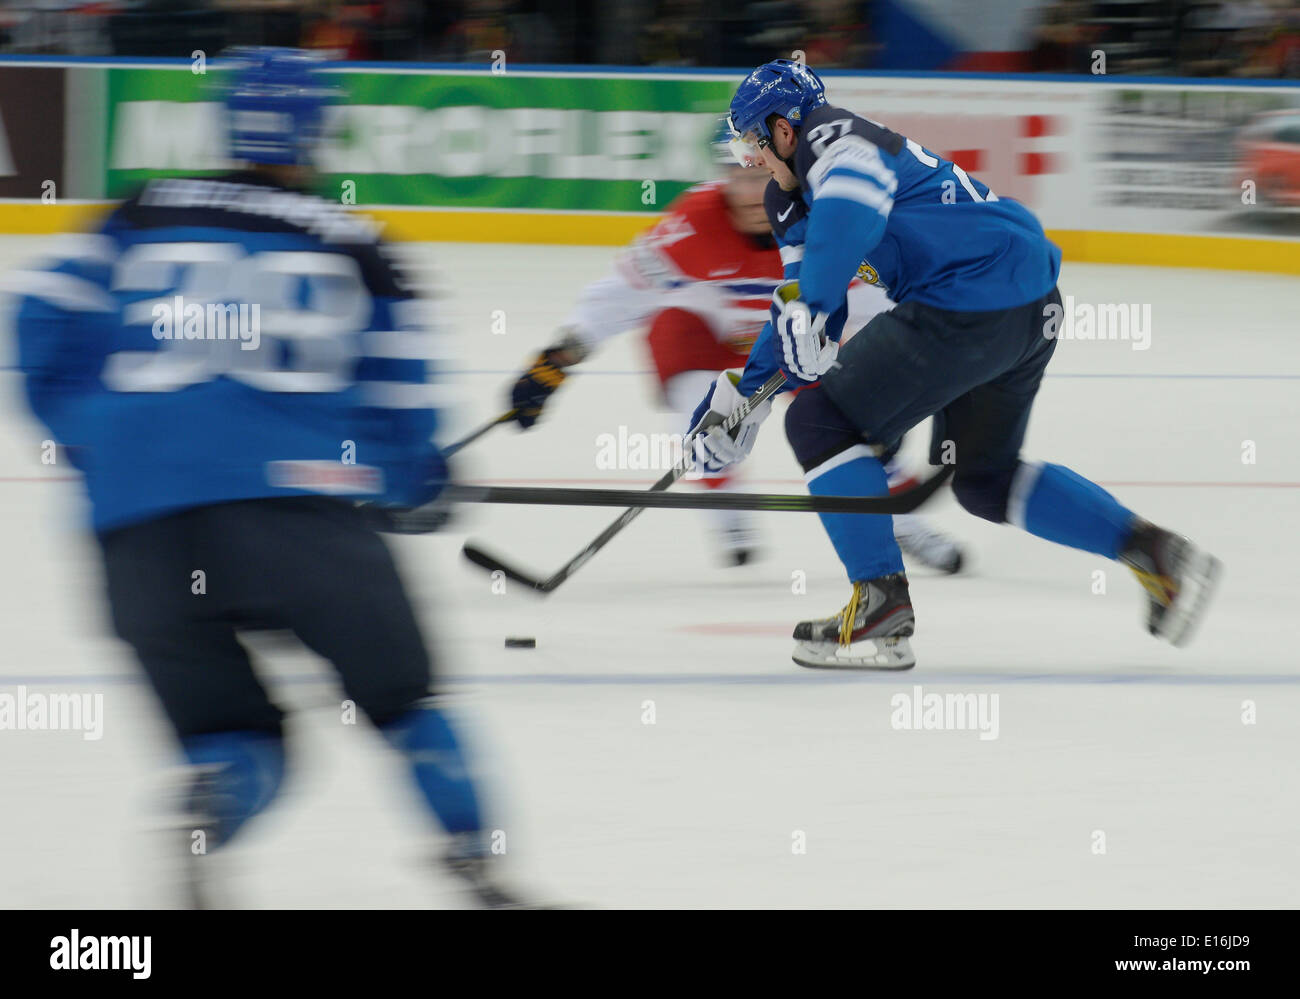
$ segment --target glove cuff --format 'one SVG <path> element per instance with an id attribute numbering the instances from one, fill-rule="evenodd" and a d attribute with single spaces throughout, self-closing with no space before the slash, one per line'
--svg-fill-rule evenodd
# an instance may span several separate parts
<path id="1" fill-rule="evenodd" d="M 720 417 L 728 417 L 745 402 L 746 398 L 740 391 L 738 386 L 743 374 L 743 369 L 727 369 L 722 372 L 716 382 L 710 402 L 710 411 Z M 763 421 L 771 413 L 772 404 L 769 398 L 751 411 L 745 419 L 746 423 L 757 424 Z"/>
<path id="2" fill-rule="evenodd" d="M 727 369 L 720 373 L 716 381 L 710 403 L 710 410 L 724 417 L 729 415 L 743 402 L 744 398 L 737 387 L 742 373 L 742 369 Z"/>
<path id="3" fill-rule="evenodd" d="M 558 368 L 566 368 L 584 361 L 590 355 L 590 349 L 581 339 L 573 327 L 565 327 L 560 329 L 561 339 L 543 351 L 543 356 Z M 568 359 L 560 364 L 555 358 L 556 353 L 564 353 Z"/>

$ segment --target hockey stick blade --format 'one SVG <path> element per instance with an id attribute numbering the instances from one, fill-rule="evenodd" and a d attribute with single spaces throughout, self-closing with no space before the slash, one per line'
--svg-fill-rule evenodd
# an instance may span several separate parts
<path id="1" fill-rule="evenodd" d="M 645 507 L 638 505 L 627 509 L 572 558 L 545 580 L 539 580 L 509 566 L 469 542 L 462 550 L 467 558 L 491 572 L 498 571 L 544 595 L 554 591 L 610 542 L 644 511 Z M 759 390 L 723 421 L 724 428 L 730 429 L 737 425 L 757 406 L 777 393 L 785 383 L 785 376 L 778 371 Z M 660 491 L 668 489 L 692 468 L 691 460 L 685 458 L 650 487 L 650 491 Z"/>
<path id="2" fill-rule="evenodd" d="M 581 551 L 545 580 L 540 580 L 512 567 L 486 552 L 471 541 L 466 543 L 462 550 L 467 559 L 490 571 L 501 571 L 509 578 L 531 588 L 544 595 L 551 593 L 587 562 L 616 534 L 644 510 L 638 507 L 627 510 Z"/>
<path id="3" fill-rule="evenodd" d="M 551 591 L 546 582 L 514 568 L 481 549 L 472 542 L 467 542 L 462 549 L 463 555 L 470 561 L 490 573 L 499 572 L 512 581 L 544 593 Z"/>

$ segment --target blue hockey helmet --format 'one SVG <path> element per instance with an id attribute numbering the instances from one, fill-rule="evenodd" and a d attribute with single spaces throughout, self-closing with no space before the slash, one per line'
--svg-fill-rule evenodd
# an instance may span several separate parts
<path id="1" fill-rule="evenodd" d="M 313 53 L 300 49 L 269 47 L 238 47 L 222 55 L 234 60 L 231 78 L 224 95 L 229 117 L 230 155 L 235 159 L 267 164 L 303 164 L 310 163 L 312 148 L 320 137 L 325 107 L 338 92 L 324 82 L 319 72 L 320 60 Z"/>
<path id="2" fill-rule="evenodd" d="M 730 125 L 736 136 L 758 146 L 764 145 L 771 138 L 766 119 L 773 114 L 788 119 L 797 129 L 810 112 L 826 103 L 824 85 L 819 77 L 802 62 L 786 59 L 778 59 L 758 67 L 738 87 L 730 103 Z"/>

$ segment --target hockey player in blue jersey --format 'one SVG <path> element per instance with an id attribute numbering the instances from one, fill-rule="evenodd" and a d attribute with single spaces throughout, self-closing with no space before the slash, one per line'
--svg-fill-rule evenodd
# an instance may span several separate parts
<path id="1" fill-rule="evenodd" d="M 95 234 L 76 238 L 56 266 L 24 275 L 16 328 L 28 400 L 84 474 L 116 632 L 133 648 L 174 729 L 193 776 L 184 803 L 192 825 L 218 850 L 275 798 L 286 769 L 281 710 L 270 700 L 238 635 L 243 629 L 287 629 L 336 668 L 344 692 L 409 762 L 416 788 L 452 839 L 444 864 L 490 906 L 513 902 L 497 878 L 468 761 L 431 685 L 431 662 L 391 555 L 354 501 L 401 509 L 431 502 L 445 483 L 445 463 L 431 439 L 437 421 L 424 359 L 431 354 L 423 306 L 388 259 L 374 227 L 340 205 L 303 192 L 328 93 L 308 54 L 280 48 L 239 51 L 227 92 L 233 158 L 248 167 L 225 177 L 154 180 L 113 212 Z M 205 860 L 191 866 L 197 904 L 203 904 Z"/>
<path id="2" fill-rule="evenodd" d="M 1028 208 L 998 196 L 966 172 L 885 126 L 827 103 L 821 79 L 801 63 L 780 59 L 759 67 L 738 86 L 729 110 L 738 158 L 769 170 L 769 204 L 788 279 L 775 293 L 772 317 L 752 349 L 736 393 L 710 393 L 695 412 L 697 458 L 706 469 L 721 469 L 747 456 L 767 407 L 757 410 L 729 436 L 717 424 L 779 369 L 791 388 L 803 386 L 786 411 L 786 432 L 814 495 L 885 495 L 884 465 L 908 429 L 933 415 L 931 464 L 954 463 L 953 492 L 964 509 L 996 523 L 1009 522 L 1043 538 L 1120 561 L 1133 570 L 1148 595 L 1147 625 L 1151 633 L 1181 646 L 1201 617 L 1219 573 L 1219 562 L 1186 539 L 1140 518 L 1107 492 L 1064 466 L 1020 460 L 1032 402 L 1053 351 L 1061 300 L 1056 287 L 1061 256 Z M 853 584 L 851 599 L 837 616 L 796 625 L 794 661 L 809 667 L 908 669 L 916 662 L 909 642 L 915 621 L 902 561 L 886 516 L 822 515 L 822 523 Z M 846 286 L 853 275 L 884 287 L 898 306 L 872 320 L 840 350 Z M 778 211 L 796 193 L 808 216 L 785 228 Z"/>

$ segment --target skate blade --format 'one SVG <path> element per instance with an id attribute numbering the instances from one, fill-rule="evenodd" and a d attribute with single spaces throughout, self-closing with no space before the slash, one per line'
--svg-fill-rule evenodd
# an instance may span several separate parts
<path id="1" fill-rule="evenodd" d="M 1214 556 L 1197 549 L 1189 561 L 1178 595 L 1162 616 L 1154 631 L 1156 635 L 1168 641 L 1175 647 L 1183 647 L 1188 644 L 1201 621 L 1217 588 L 1222 571 L 1222 562 Z"/>
<path id="2" fill-rule="evenodd" d="M 907 637 L 864 639 L 846 647 L 834 642 L 797 642 L 792 658 L 796 664 L 809 668 L 902 671 L 913 668 L 916 660 Z"/>

